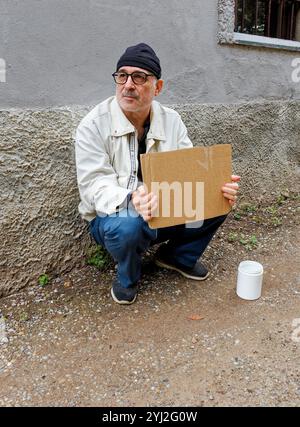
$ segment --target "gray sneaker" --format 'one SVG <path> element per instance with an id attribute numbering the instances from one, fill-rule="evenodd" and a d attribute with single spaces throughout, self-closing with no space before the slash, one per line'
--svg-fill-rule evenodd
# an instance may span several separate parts
<path id="1" fill-rule="evenodd" d="M 209 276 L 209 272 L 205 266 L 199 261 L 192 267 L 187 267 L 181 264 L 177 263 L 174 259 L 167 255 L 159 252 L 155 260 L 155 263 L 157 266 L 172 270 L 179 272 L 182 275 L 187 278 L 199 281 L 205 280 Z"/>
<path id="2" fill-rule="evenodd" d="M 113 283 L 112 285 L 111 292 L 112 297 L 115 302 L 119 304 L 128 305 L 134 303 L 136 299 L 138 290 L 138 286 L 137 285 L 126 288 L 122 287 L 118 280 L 116 279 Z"/>

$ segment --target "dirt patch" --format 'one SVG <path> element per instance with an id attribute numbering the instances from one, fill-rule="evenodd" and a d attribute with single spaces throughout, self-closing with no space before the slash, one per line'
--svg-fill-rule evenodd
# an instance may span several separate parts
<path id="1" fill-rule="evenodd" d="M 212 275 L 204 282 L 195 282 L 154 266 L 153 261 L 154 248 L 145 255 L 142 283 L 138 299 L 134 305 L 126 307 L 115 304 L 109 294 L 110 284 L 115 272 L 113 266 L 105 272 L 99 273 L 97 269 L 88 266 L 63 277 L 56 278 L 43 288 L 37 285 L 19 294 L 0 299 L 1 320 L 0 329 L 0 405 L 5 406 L 165 406 L 234 406 L 241 405 L 300 406 L 300 336 L 296 327 L 300 314 L 299 246 L 299 196 L 287 194 L 274 198 L 274 203 L 267 205 L 241 204 L 238 210 L 232 213 L 205 253 L 203 259 L 210 269 Z M 263 264 L 265 270 L 262 298 L 251 302 L 240 300 L 235 293 L 236 275 L 238 263 L 245 259 L 257 260 Z"/>

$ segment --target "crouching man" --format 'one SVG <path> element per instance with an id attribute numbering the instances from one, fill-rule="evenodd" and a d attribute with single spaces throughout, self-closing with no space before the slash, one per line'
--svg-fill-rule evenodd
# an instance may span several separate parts
<path id="1" fill-rule="evenodd" d="M 199 260 L 213 236 L 227 216 L 222 216 L 206 220 L 200 228 L 189 228 L 182 225 L 154 230 L 149 228 L 148 224 L 157 206 L 156 196 L 147 192 L 142 184 L 142 177 L 140 155 L 147 152 L 160 152 L 192 147 L 186 128 L 177 112 L 162 105 L 153 99 L 161 93 L 163 86 L 160 62 L 152 48 L 146 44 L 142 43 L 135 46 L 128 47 L 117 63 L 116 70 L 112 75 L 116 84 L 116 95 L 106 99 L 85 116 L 78 127 L 76 135 L 76 160 L 78 184 L 81 200 L 79 210 L 83 218 L 90 222 L 90 230 L 96 242 L 105 247 L 117 263 L 117 276 L 112 284 L 111 293 L 113 300 L 120 304 L 131 304 L 136 300 L 141 272 L 141 256 L 152 244 L 169 241 L 159 248 L 155 261 L 158 266 L 174 270 L 186 277 L 195 280 L 205 280 L 209 274 L 207 269 Z M 239 176 L 232 176 L 232 182 L 224 184 L 221 190 L 232 206 L 236 203 Z"/>

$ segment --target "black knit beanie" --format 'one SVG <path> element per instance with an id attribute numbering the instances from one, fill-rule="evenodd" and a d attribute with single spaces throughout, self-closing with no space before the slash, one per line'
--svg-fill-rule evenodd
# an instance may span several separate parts
<path id="1" fill-rule="evenodd" d="M 141 43 L 134 46 L 128 47 L 124 53 L 120 58 L 117 64 L 116 70 L 118 71 L 122 66 L 133 66 L 145 69 L 149 71 L 155 75 L 159 80 L 161 76 L 161 71 L 160 62 L 154 51 L 151 47 L 144 43 Z"/>

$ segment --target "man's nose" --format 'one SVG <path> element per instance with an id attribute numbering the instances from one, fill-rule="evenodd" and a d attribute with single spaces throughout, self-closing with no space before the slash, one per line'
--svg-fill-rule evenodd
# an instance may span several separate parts
<path id="1" fill-rule="evenodd" d="M 126 89 L 133 88 L 135 88 L 135 85 L 132 79 L 132 76 L 128 75 L 127 81 L 126 81 L 125 85 L 124 85 Z"/>

